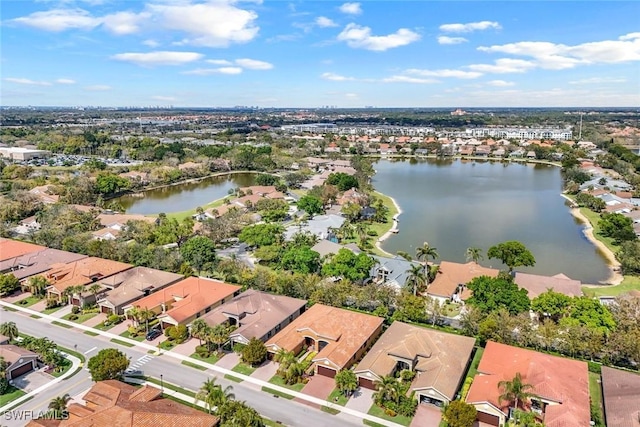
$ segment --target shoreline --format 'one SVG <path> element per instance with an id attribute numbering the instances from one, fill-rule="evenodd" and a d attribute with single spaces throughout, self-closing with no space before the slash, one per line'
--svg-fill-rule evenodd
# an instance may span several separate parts
<path id="1" fill-rule="evenodd" d="M 396 256 L 382 249 L 382 243 L 387 239 L 393 234 L 391 230 L 399 230 L 398 225 L 399 221 L 399 217 L 403 212 L 396 200 L 392 197 L 378 191 L 374 190 L 376 194 L 379 194 L 389 198 L 393 204 L 397 212 L 392 216 L 392 225 L 388 231 L 378 238 L 375 244 L 376 249 L 382 253 L 390 257 Z"/>
<path id="2" fill-rule="evenodd" d="M 573 216 L 584 223 L 583 233 L 589 242 L 600 250 L 607 262 L 610 272 L 609 278 L 605 280 L 605 283 L 600 282 L 600 285 L 618 285 L 623 281 L 624 277 L 619 271 L 620 263 L 616 258 L 614 253 L 602 242 L 596 238 L 592 224 L 586 216 L 581 213 L 579 207 L 571 207 L 570 211 Z M 561 192 L 562 197 L 574 204 L 576 202 Z"/>

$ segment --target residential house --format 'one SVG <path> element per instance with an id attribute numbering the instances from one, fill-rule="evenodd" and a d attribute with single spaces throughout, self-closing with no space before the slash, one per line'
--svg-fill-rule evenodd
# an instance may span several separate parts
<path id="1" fill-rule="evenodd" d="M 549 290 L 563 294 L 572 297 L 582 295 L 581 284 L 580 280 L 573 280 L 563 274 L 559 274 L 552 276 L 545 276 L 519 272 L 515 272 L 514 282 L 520 287 L 528 290 L 528 297 L 532 299 Z"/>
<path id="2" fill-rule="evenodd" d="M 102 228 L 102 229 L 92 232 L 91 234 L 95 240 L 115 240 L 119 237 L 120 233 L 121 232 L 117 229 L 111 228 Z"/>
<path id="3" fill-rule="evenodd" d="M 535 151 L 528 151 L 526 155 L 526 158 L 529 159 L 536 159 L 537 157 Z"/>
<path id="4" fill-rule="evenodd" d="M 68 407 L 68 419 L 55 420 L 47 419 L 36 419 L 29 422 L 27 427 L 79 427 L 98 426 L 131 427 L 172 426 L 213 427 L 217 426 L 219 421 L 218 417 L 172 400 L 164 398 L 162 389 L 154 386 L 146 385 L 139 387 L 115 380 L 106 380 L 95 383 L 91 388 L 82 398 L 81 403 L 71 403 Z"/>
<path id="5" fill-rule="evenodd" d="M 474 278 L 482 276 L 497 277 L 500 270 L 484 267 L 474 262 L 469 262 L 464 264 L 446 261 L 441 261 L 435 278 L 429 286 L 427 293 L 430 296 L 443 302 L 452 301 L 459 302 L 468 299 L 471 295 L 471 291 L 465 286 Z"/>
<path id="6" fill-rule="evenodd" d="M 481 145 L 476 147 L 475 151 L 475 155 L 477 156 L 484 157 L 488 157 L 491 153 L 491 147 L 487 145 Z"/>
<path id="7" fill-rule="evenodd" d="M 41 251 L 47 248 L 42 246 L 15 240 L 0 238 L 0 266 L 2 265 L 1 262 L 15 258 L 24 255 Z M 0 272 L 4 269 L 0 267 Z"/>
<path id="8" fill-rule="evenodd" d="M 584 427 L 590 425 L 590 405 L 589 384 L 587 363 L 583 362 L 489 341 L 486 346 L 478 367 L 478 371 L 469 390 L 466 401 L 476 407 L 478 421 L 493 426 L 503 426 L 510 417 L 510 403 L 499 399 L 502 392 L 498 384 L 502 381 L 512 381 L 519 372 L 524 383 L 531 384 L 536 397 L 531 399 L 531 409 L 546 427 Z"/>
<path id="9" fill-rule="evenodd" d="M 514 158 L 520 158 L 524 157 L 525 153 L 524 151 L 520 149 L 516 149 L 509 154 L 509 157 Z"/>
<path id="10" fill-rule="evenodd" d="M 328 306 L 320 304 L 315 304 L 283 329 L 266 343 L 268 351 L 273 355 L 281 349 L 295 353 L 306 350 L 316 354 L 313 358 L 314 369 L 317 374 L 333 378 L 341 369 L 347 369 L 357 362 L 373 344 L 382 331 L 383 319 L 379 317 Z"/>
<path id="11" fill-rule="evenodd" d="M 147 172 L 132 171 L 128 172 L 119 174 L 119 176 L 129 180 L 134 184 L 141 185 L 147 185 L 149 182 L 149 175 Z"/>
<path id="12" fill-rule="evenodd" d="M 123 214 L 117 213 L 110 211 L 105 211 L 97 216 L 96 220 L 97 219 L 103 227 L 114 229 L 120 231 L 124 230 L 128 221 L 144 221 L 150 223 L 155 223 L 157 218 L 148 217 L 143 215 L 133 214 Z"/>
<path id="13" fill-rule="evenodd" d="M 220 305 L 230 300 L 240 293 L 241 287 L 225 283 L 217 280 L 200 277 L 189 277 L 142 298 L 124 307 L 125 313 L 133 307 L 151 310 L 157 314 L 162 328 L 181 324 L 188 325 L 195 319 L 204 315 Z"/>
<path id="14" fill-rule="evenodd" d="M 469 156 L 473 155 L 474 146 L 464 146 L 460 148 L 459 153 L 462 156 Z"/>
<path id="15" fill-rule="evenodd" d="M 46 248 L 40 251 L 24 255 L 0 262 L 0 273 L 11 273 L 17 278 L 22 281 L 32 276 L 48 271 L 55 265 L 63 263 L 71 263 L 86 258 L 86 255 L 69 252 L 55 249 Z"/>
<path id="16" fill-rule="evenodd" d="M 44 185 L 42 186 L 38 186 L 31 189 L 29 193 L 37 197 L 42 203 L 47 204 L 51 204 L 59 202 L 59 195 L 53 194 L 53 185 Z"/>
<path id="17" fill-rule="evenodd" d="M 640 423 L 640 375 L 636 373 L 624 371 L 603 366 L 601 371 L 602 379 L 602 389 L 604 404 L 606 423 L 607 427 L 637 427 Z"/>
<path id="18" fill-rule="evenodd" d="M 6 379 L 11 380 L 34 370 L 37 368 L 38 354 L 14 345 L 4 344 L 0 346 L 0 354 L 8 365 L 6 369 Z"/>
<path id="19" fill-rule="evenodd" d="M 327 240 L 321 240 L 313 246 L 311 250 L 319 253 L 322 258 L 338 253 L 340 249 L 347 249 L 351 251 L 356 254 L 361 253 L 361 250 L 354 243 L 343 245 Z"/>
<path id="20" fill-rule="evenodd" d="M 119 273 L 97 282 L 102 287 L 101 296 L 97 302 L 101 312 L 111 314 L 116 314 L 120 315 L 124 313 L 124 307 L 131 304 L 140 299 L 164 288 L 184 278 L 184 276 L 177 274 L 145 267 L 136 267 Z"/>
<path id="21" fill-rule="evenodd" d="M 392 287 L 399 291 L 400 289 L 404 288 L 410 276 L 409 272 L 412 266 L 421 266 L 423 265 L 416 261 L 409 261 L 399 255 L 392 258 L 373 255 L 371 256 L 376 262 L 370 272 L 370 279 L 377 284 L 384 284 Z"/>
<path id="22" fill-rule="evenodd" d="M 21 220 L 18 225 L 14 230 L 17 234 L 26 235 L 40 231 L 41 225 L 37 220 L 35 216 L 31 216 Z"/>
<path id="23" fill-rule="evenodd" d="M 61 300 L 66 290 L 71 287 L 80 286 L 85 287 L 117 273 L 130 269 L 132 265 L 100 258 L 94 257 L 87 257 L 73 262 L 56 264 L 52 265 L 50 270 L 41 275 L 47 279 L 50 285 L 47 289 L 49 297 Z M 95 302 L 95 295 L 92 294 L 88 295 L 88 288 L 85 288 L 85 292 L 72 294 L 71 302 L 75 305 L 82 305 L 85 303 Z"/>
<path id="24" fill-rule="evenodd" d="M 224 323 L 237 327 L 230 335 L 230 342 L 234 343 L 247 344 L 254 337 L 264 342 L 276 334 L 305 311 L 306 300 L 298 299 L 249 289 L 208 313 L 201 318 L 211 326 Z"/>
<path id="25" fill-rule="evenodd" d="M 505 149 L 503 148 L 499 148 L 493 151 L 493 156 L 496 157 L 504 157 L 505 155 Z"/>
<path id="26" fill-rule="evenodd" d="M 291 240 L 296 233 L 301 232 L 307 232 L 316 236 L 320 239 L 326 239 L 331 237 L 332 231 L 340 228 L 346 220 L 343 216 L 330 214 L 332 215 L 318 215 L 304 222 L 297 225 L 291 225 L 286 228 L 285 233 L 285 240 Z"/>
<path id="27" fill-rule="evenodd" d="M 475 342 L 474 338 L 451 334 L 395 321 L 391 325 L 368 352 L 354 370 L 361 387 L 376 390 L 376 381 L 381 381 L 386 376 L 392 376 L 401 370 L 409 370 L 417 373 L 411 384 L 410 392 L 415 392 L 415 397 L 421 403 L 426 403 L 438 406 L 444 406 L 454 399 L 467 370 Z"/>

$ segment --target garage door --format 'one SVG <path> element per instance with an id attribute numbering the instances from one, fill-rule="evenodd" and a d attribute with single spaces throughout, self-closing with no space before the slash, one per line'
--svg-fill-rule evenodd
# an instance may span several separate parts
<path id="1" fill-rule="evenodd" d="M 33 363 L 29 362 L 12 370 L 10 374 L 11 380 L 31 371 L 32 369 L 32 364 Z"/>
<path id="2" fill-rule="evenodd" d="M 325 366 L 318 366 L 318 374 L 332 378 L 334 378 L 336 374 L 336 371 L 332 369 L 324 367 Z"/>
<path id="3" fill-rule="evenodd" d="M 479 411 L 478 413 L 477 411 L 477 420 L 484 423 L 495 426 L 499 426 L 499 417 L 490 414 L 484 413 Z"/>
<path id="4" fill-rule="evenodd" d="M 444 406 L 444 402 L 440 400 L 424 395 L 421 394 L 419 400 L 421 404 L 429 404 L 434 405 L 438 407 L 442 407 Z"/>
<path id="5" fill-rule="evenodd" d="M 368 389 L 375 390 L 376 388 L 373 380 L 368 379 L 364 378 L 359 378 L 359 384 L 360 386 Z"/>
<path id="6" fill-rule="evenodd" d="M 101 306 L 101 312 L 103 313 L 110 314 L 111 312 L 111 311 L 110 307 L 106 306 L 102 305 L 104 306 Z"/>

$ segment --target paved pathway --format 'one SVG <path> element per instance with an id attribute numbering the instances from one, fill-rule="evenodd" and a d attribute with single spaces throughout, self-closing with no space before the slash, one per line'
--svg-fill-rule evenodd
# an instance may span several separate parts
<path id="1" fill-rule="evenodd" d="M 440 409 L 434 406 L 426 404 L 419 404 L 414 417 L 409 427 L 439 426 L 442 418 L 442 413 Z"/>
<path id="2" fill-rule="evenodd" d="M 82 324 L 86 326 L 94 327 L 105 321 L 107 317 L 105 313 L 98 313 L 97 315 L 89 319 Z"/>
<path id="3" fill-rule="evenodd" d="M 183 355 L 190 356 L 196 352 L 196 347 L 201 343 L 197 338 L 192 338 L 187 341 L 173 348 L 172 351 Z"/>
<path id="4" fill-rule="evenodd" d="M 128 330 L 128 328 L 130 325 L 129 321 L 124 321 L 120 323 L 109 329 L 108 331 L 113 334 L 118 335 Z"/>
<path id="5" fill-rule="evenodd" d="M 59 319 L 72 312 L 72 305 L 68 305 L 50 314 L 50 316 L 54 317 Z"/>
<path id="6" fill-rule="evenodd" d="M 222 368 L 231 370 L 234 367 L 240 362 L 240 357 L 237 353 L 233 352 L 229 353 L 228 353 L 217 362 L 216 361 L 215 366 Z"/>
<path id="7" fill-rule="evenodd" d="M 32 295 L 30 292 L 18 292 L 20 293 L 15 293 L 9 296 L 6 296 L 1 299 L 4 301 L 10 303 L 14 303 L 18 301 L 22 300 Z"/>
<path id="8" fill-rule="evenodd" d="M 335 387 L 335 380 L 331 378 L 321 375 L 315 374 L 317 375 L 312 376 L 309 381 L 301 391 L 302 393 L 319 398 L 320 399 L 326 400 Z"/>
<path id="9" fill-rule="evenodd" d="M 372 390 L 361 387 L 359 387 L 350 398 L 345 406 L 346 407 L 361 412 L 368 413 L 370 408 L 373 403 L 373 395 L 374 391 Z"/>
<path id="10" fill-rule="evenodd" d="M 29 307 L 30 308 L 33 310 L 40 312 L 45 310 L 47 302 L 46 299 L 44 299 L 40 301 Z"/>
<path id="11" fill-rule="evenodd" d="M 148 354 L 139 358 L 135 361 L 131 361 L 130 366 L 125 370 L 125 374 L 131 374 L 142 370 L 143 365 L 147 363 L 153 359 L 155 357 L 152 355 Z"/>

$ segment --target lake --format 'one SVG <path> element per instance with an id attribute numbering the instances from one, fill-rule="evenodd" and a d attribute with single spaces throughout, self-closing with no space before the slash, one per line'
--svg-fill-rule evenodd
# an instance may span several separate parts
<path id="1" fill-rule="evenodd" d="M 394 198 L 403 211 L 399 219 L 399 233 L 388 238 L 381 246 L 387 252 L 405 251 L 414 254 L 417 247 L 426 242 L 437 249 L 441 260 L 465 262 L 465 252 L 468 247 L 480 247 L 485 254 L 490 246 L 508 240 L 519 240 L 535 255 L 536 265 L 532 268 L 518 268 L 517 270 L 549 275 L 560 273 L 587 283 L 597 283 L 608 278 L 610 273 L 605 259 L 595 246 L 588 241 L 582 232 L 584 225 L 574 218 L 561 194 L 562 180 L 559 168 L 547 165 L 480 161 L 430 159 L 418 161 L 397 161 L 380 160 L 374 166 L 377 172 L 373 179 L 373 185 L 379 191 Z M 499 261 L 483 259 L 480 264 L 496 268 L 504 268 Z"/>
<path id="2" fill-rule="evenodd" d="M 151 190 L 141 193 L 144 197 L 133 195 L 127 195 L 117 199 L 129 214 L 141 214 L 145 215 L 163 213 L 169 213 L 190 210 L 226 196 L 230 189 L 255 185 L 255 174 L 249 173 L 238 173 L 229 175 L 206 178 L 201 181 L 175 185 Z"/>

